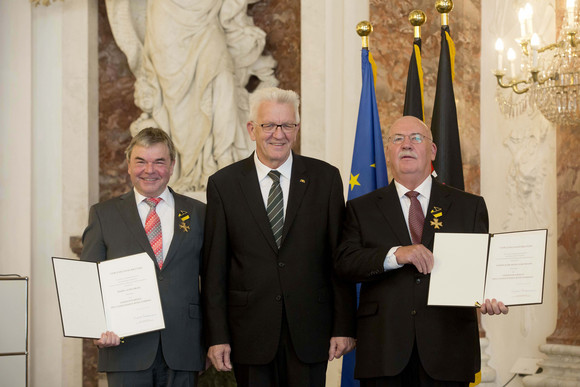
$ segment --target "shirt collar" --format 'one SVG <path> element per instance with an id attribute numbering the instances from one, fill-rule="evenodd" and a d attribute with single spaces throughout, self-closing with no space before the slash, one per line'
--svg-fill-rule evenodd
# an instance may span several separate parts
<path id="1" fill-rule="evenodd" d="M 258 177 L 258 181 L 262 181 L 268 174 L 272 169 L 263 164 L 258 158 L 257 153 L 258 152 L 254 152 L 254 160 Z M 291 175 L 292 166 L 293 160 L 293 155 L 291 151 L 288 159 L 278 168 L 273 170 L 279 171 L 281 175 L 287 179 L 290 179 Z"/>
<path id="2" fill-rule="evenodd" d="M 162 199 L 165 202 L 169 204 L 171 203 L 171 198 L 172 198 L 169 190 L 167 186 L 166 186 L 164 191 L 158 197 Z M 135 194 L 135 198 L 137 205 L 147 198 L 139 193 L 134 187 L 133 189 Z"/>
<path id="3" fill-rule="evenodd" d="M 427 198 L 430 196 L 431 189 L 432 185 L 432 179 L 430 174 L 420 185 L 413 190 L 414 191 Z M 407 192 L 412 191 L 407 188 L 395 180 L 394 182 L 397 190 L 398 198 L 402 198 Z"/>

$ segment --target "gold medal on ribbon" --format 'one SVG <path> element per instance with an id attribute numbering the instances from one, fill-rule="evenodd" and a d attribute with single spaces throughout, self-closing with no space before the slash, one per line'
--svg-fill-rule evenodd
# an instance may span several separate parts
<path id="1" fill-rule="evenodd" d="M 185 222 L 190 219 L 190 217 L 188 213 L 186 211 L 182 210 L 178 212 L 178 217 L 181 221 L 181 224 L 180 222 L 179 227 L 182 231 L 187 232 L 190 230 L 190 226 Z"/>

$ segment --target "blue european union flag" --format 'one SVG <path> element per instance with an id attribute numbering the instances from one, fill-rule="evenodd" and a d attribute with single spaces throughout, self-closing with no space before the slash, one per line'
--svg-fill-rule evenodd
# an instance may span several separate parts
<path id="1" fill-rule="evenodd" d="M 361 57 L 362 65 L 362 86 L 355 139 L 348 194 L 348 201 L 371 192 L 388 184 L 387 170 L 375 92 L 374 73 L 374 62 L 367 48 L 363 48 Z M 343 361 L 341 379 L 341 387 L 360 387 L 359 381 L 354 379 L 354 370 L 356 350 L 343 356 Z M 360 284 L 357 284 L 357 301 L 360 290 Z"/>
<path id="2" fill-rule="evenodd" d="M 373 69 L 374 62 L 367 48 L 363 48 L 361 57 L 362 65 L 362 86 L 354 146 L 348 195 L 348 200 L 355 198 L 387 185 L 388 181 L 387 170 L 375 92 Z"/>

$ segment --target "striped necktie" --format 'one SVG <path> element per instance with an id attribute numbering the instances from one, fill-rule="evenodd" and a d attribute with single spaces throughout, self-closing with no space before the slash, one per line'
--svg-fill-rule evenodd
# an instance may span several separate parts
<path id="1" fill-rule="evenodd" d="M 150 207 L 146 220 L 145 225 L 145 230 L 150 243 L 155 255 L 159 267 L 161 270 L 163 263 L 163 250 L 162 231 L 160 218 L 156 212 L 156 207 L 162 199 L 160 198 L 148 198 L 144 200 Z"/>
<path id="2" fill-rule="evenodd" d="M 279 249 L 281 245 L 282 233 L 284 220 L 283 195 L 280 183 L 280 172 L 273 170 L 268 173 L 268 175 L 272 180 L 272 184 L 269 192 L 267 206 L 267 213 L 275 240 Z"/>

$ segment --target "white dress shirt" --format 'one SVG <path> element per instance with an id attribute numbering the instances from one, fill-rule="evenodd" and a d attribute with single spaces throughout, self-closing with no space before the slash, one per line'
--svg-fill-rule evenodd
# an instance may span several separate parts
<path id="1" fill-rule="evenodd" d="M 284 220 L 286 217 L 286 212 L 288 200 L 290 180 L 291 176 L 293 158 L 291 153 L 286 161 L 277 169 L 272 169 L 263 164 L 258 158 L 256 151 L 254 154 L 254 160 L 258 177 L 260 188 L 262 195 L 265 208 L 267 208 L 267 205 L 269 193 L 273 180 L 268 175 L 269 172 L 273 170 L 280 172 L 280 184 L 283 195 L 283 206 Z"/>
<path id="2" fill-rule="evenodd" d="M 159 197 L 162 199 L 156 206 L 156 210 L 161 222 L 163 248 L 163 261 L 166 257 L 174 234 L 175 216 L 175 202 L 173 196 L 167 187 L 165 189 Z M 138 191 L 134 189 L 136 203 L 143 227 L 145 227 L 146 219 L 150 209 L 150 207 L 144 200 L 148 198 L 142 195 Z"/>
<path id="3" fill-rule="evenodd" d="M 432 184 L 432 179 L 430 175 L 417 187 L 413 191 L 420 193 L 417 197 L 421 205 L 424 217 L 426 216 L 427 208 L 429 203 Z M 394 181 L 395 187 L 398 195 L 410 238 L 411 238 L 409 223 L 410 198 L 406 196 L 407 192 L 411 191 L 396 181 Z M 396 260 L 396 250 L 401 246 L 395 246 L 389 250 L 385 259 L 383 265 L 385 271 L 399 268 L 403 266 L 398 264 Z"/>

